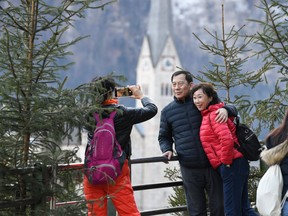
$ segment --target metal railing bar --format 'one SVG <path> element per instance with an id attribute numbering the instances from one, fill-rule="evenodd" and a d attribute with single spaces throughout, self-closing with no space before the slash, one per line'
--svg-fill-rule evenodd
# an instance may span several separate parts
<path id="1" fill-rule="evenodd" d="M 61 206 L 75 204 L 84 203 L 87 201 L 85 200 L 79 200 L 77 201 L 72 201 L 62 202 L 58 202 L 57 201 L 56 206 Z"/>
<path id="2" fill-rule="evenodd" d="M 183 184 L 183 182 L 181 181 L 174 181 L 176 182 L 171 182 L 159 183 L 151 184 L 137 185 L 133 186 L 133 190 L 137 191 L 142 190 L 154 189 L 170 187 L 178 186 L 182 186 Z"/>
<path id="3" fill-rule="evenodd" d="M 172 161 L 178 161 L 178 157 L 177 156 L 173 156 L 169 161 L 166 157 L 160 156 L 156 157 L 152 157 L 144 158 L 130 159 L 130 163 L 132 164 L 136 164 L 149 163 L 162 162 L 166 163 Z"/>
<path id="4" fill-rule="evenodd" d="M 152 210 L 144 211 L 141 212 L 141 216 L 148 216 L 157 215 L 169 213 L 182 212 L 187 211 L 187 206 L 180 206 L 178 207 L 171 207 L 163 209 Z"/>
<path id="5" fill-rule="evenodd" d="M 158 157 L 150 157 L 144 158 L 130 159 L 130 163 L 133 164 L 149 163 L 162 162 L 166 163 L 170 161 L 175 161 L 179 160 L 177 156 L 174 156 L 168 161 L 166 157 L 160 156 Z M 8 172 L 13 174 L 17 172 L 18 173 L 24 173 L 34 171 L 38 169 L 41 169 L 41 165 L 39 165 L 35 166 L 22 168 L 16 168 L 12 169 L 2 170 L 4 172 Z M 57 168 L 60 172 L 62 170 L 77 169 L 82 169 L 84 165 L 83 163 L 72 163 L 70 164 L 57 164 Z M 48 170 L 52 168 L 52 166 L 50 165 L 45 165 L 45 166 Z"/>

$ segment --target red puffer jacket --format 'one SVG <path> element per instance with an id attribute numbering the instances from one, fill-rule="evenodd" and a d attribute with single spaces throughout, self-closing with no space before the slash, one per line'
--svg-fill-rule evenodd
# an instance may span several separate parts
<path id="1" fill-rule="evenodd" d="M 223 107 L 225 105 L 222 103 L 218 103 L 220 104 L 211 105 L 205 110 L 201 112 L 203 117 L 201 126 L 200 131 L 200 138 L 205 152 L 213 168 L 215 169 L 222 164 L 228 165 L 232 164 L 233 159 L 244 157 L 241 153 L 234 148 L 234 143 L 238 143 L 236 135 L 236 129 L 235 125 L 231 119 L 224 123 L 217 123 L 215 120 L 217 114 L 215 113 L 218 109 Z"/>

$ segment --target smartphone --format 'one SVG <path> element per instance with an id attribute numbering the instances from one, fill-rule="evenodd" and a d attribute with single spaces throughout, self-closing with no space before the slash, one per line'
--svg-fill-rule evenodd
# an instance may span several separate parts
<path id="1" fill-rule="evenodd" d="M 130 96 L 132 95 L 132 91 L 127 87 L 115 87 L 115 97 L 125 97 Z"/>

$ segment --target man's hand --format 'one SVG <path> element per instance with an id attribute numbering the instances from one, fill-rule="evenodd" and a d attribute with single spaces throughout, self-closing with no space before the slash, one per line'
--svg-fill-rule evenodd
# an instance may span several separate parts
<path id="1" fill-rule="evenodd" d="M 173 155 L 173 152 L 171 151 L 166 151 L 166 152 L 162 154 L 162 156 L 167 158 L 169 161 Z M 164 163 L 170 163 L 168 161 Z"/>
<path id="2" fill-rule="evenodd" d="M 225 108 L 221 108 L 219 109 L 215 112 L 217 115 L 215 119 L 215 121 L 219 123 L 223 123 L 227 121 L 228 119 L 228 113 L 226 109 Z"/>

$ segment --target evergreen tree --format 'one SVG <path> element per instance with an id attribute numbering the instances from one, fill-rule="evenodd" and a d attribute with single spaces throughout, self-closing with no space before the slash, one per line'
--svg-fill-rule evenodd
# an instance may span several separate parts
<path id="1" fill-rule="evenodd" d="M 236 30 L 234 25 L 226 34 L 224 15 L 224 7 L 222 4 L 222 20 L 221 35 L 217 31 L 214 33 L 206 29 L 205 30 L 213 39 L 215 43 L 208 44 L 203 41 L 195 34 L 193 34 L 198 40 L 201 43 L 200 48 L 216 57 L 210 62 L 210 66 L 205 66 L 205 71 L 200 71 L 200 75 L 195 76 L 194 78 L 202 82 L 210 82 L 217 90 L 221 98 L 223 92 L 226 94 L 222 98 L 225 102 L 234 104 L 237 108 L 244 122 L 251 125 L 254 119 L 251 119 L 248 111 L 253 105 L 251 101 L 251 95 L 247 93 L 243 94 L 245 90 L 250 92 L 258 84 L 262 82 L 265 78 L 265 74 L 272 66 L 270 62 L 261 67 L 257 64 L 252 64 L 250 63 L 256 60 L 252 58 L 255 56 L 252 50 L 253 45 L 252 43 L 254 38 L 245 34 L 244 30 L 245 26 L 243 26 Z M 250 64 L 246 68 L 245 64 Z M 260 67 L 259 70 L 255 67 Z"/>
<path id="2" fill-rule="evenodd" d="M 264 12 L 266 16 L 266 20 L 249 20 L 258 23 L 262 31 L 258 31 L 254 37 L 253 42 L 258 45 L 257 55 L 264 63 L 268 63 L 272 65 L 272 67 L 268 74 L 269 78 L 267 81 L 268 87 L 274 87 L 269 96 L 264 99 L 256 100 L 254 104 L 250 109 L 253 113 L 251 113 L 258 121 L 258 128 L 262 129 L 267 128 L 270 130 L 276 127 L 283 118 L 286 109 L 288 105 L 288 62 L 288 25 L 287 21 L 288 17 L 288 6 L 286 1 L 280 0 L 260 0 L 261 4 L 257 7 Z M 272 82 L 274 81 L 276 76 L 278 81 Z M 267 89 L 267 86 L 263 87 Z"/>
<path id="3" fill-rule="evenodd" d="M 260 5 L 258 8 L 264 12 L 266 16 L 266 20 L 256 20 L 251 19 L 247 21 L 259 23 L 259 31 L 251 35 L 245 34 L 241 32 L 244 26 L 238 30 L 234 30 L 234 26 L 227 35 L 225 32 L 224 14 L 222 18 L 222 32 L 221 37 L 206 30 L 208 34 L 214 38 L 215 44 L 207 44 L 194 34 L 194 35 L 201 43 L 200 48 L 216 56 L 215 62 L 210 62 L 212 67 L 206 67 L 206 71 L 200 71 L 201 75 L 194 77 L 198 80 L 211 82 L 219 90 L 223 90 L 227 93 L 224 101 L 235 104 L 244 122 L 254 127 L 258 134 L 265 129 L 272 130 L 281 120 L 287 107 L 288 67 L 287 63 L 288 55 L 288 46 L 287 37 L 288 26 L 286 21 L 288 17 L 287 11 L 288 7 L 284 1 L 278 0 L 269 1 L 265 0 L 261 0 Z M 262 87 L 268 89 L 273 85 L 274 89 L 270 95 L 266 95 L 262 98 L 252 99 L 250 92 L 254 91 L 256 86 L 260 88 Z M 249 67 L 249 71 L 245 69 Z M 236 90 L 232 91 L 233 87 Z"/>
<path id="4" fill-rule="evenodd" d="M 51 179 L 51 170 L 55 170 L 59 163 L 69 164 L 78 160 L 76 155 L 77 149 L 62 151 L 60 145 L 65 140 L 71 140 L 73 131 L 80 136 L 80 131 L 74 130 L 83 126 L 85 114 L 98 107 L 97 101 L 91 99 L 91 96 L 100 98 L 102 95 L 95 95 L 95 91 L 90 94 L 91 86 L 82 86 L 74 90 L 64 88 L 66 79 L 60 74 L 74 64 L 68 61 L 67 57 L 73 54 L 67 49 L 85 37 L 79 37 L 69 40 L 65 38 L 74 21 L 85 17 L 85 12 L 89 9 L 102 9 L 112 1 L 87 0 L 73 1 L 69 0 L 57 1 L 32 0 L 26 1 L 15 1 L 3 0 L 0 4 L 0 25 L 1 29 L 0 38 L 0 117 L 1 121 L 0 132 L 0 209 L 1 215 L 51 215 L 46 198 L 57 192 L 58 196 L 80 199 L 74 186 L 78 180 L 71 180 L 72 172 L 59 175 L 61 182 Z M 55 183 L 52 188 L 48 183 Z M 73 215 L 77 215 L 77 211 L 73 211 Z M 65 215 L 70 215 L 67 210 Z"/>
<path id="5" fill-rule="evenodd" d="M 174 194 L 169 195 L 168 199 L 168 203 L 173 207 L 181 206 L 185 206 L 186 204 L 186 199 L 184 190 L 183 186 L 176 186 L 178 187 L 173 187 Z M 180 170 L 174 167 L 175 168 L 167 168 L 165 171 L 165 177 L 169 179 L 171 181 L 179 181 L 179 179 L 182 180 Z M 173 215 L 180 216 L 187 216 L 189 215 L 188 211 L 184 211 L 186 212 L 179 212 L 173 213 Z"/>

